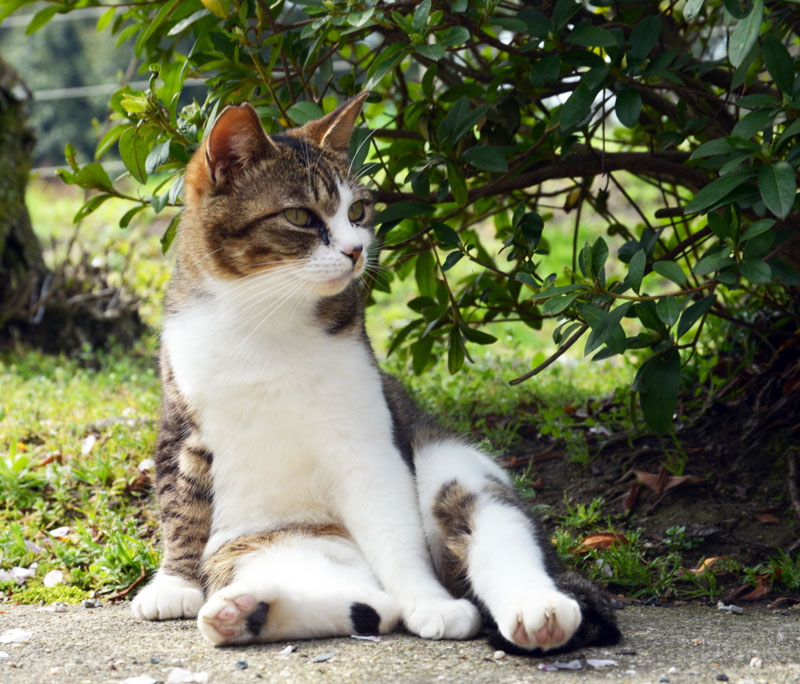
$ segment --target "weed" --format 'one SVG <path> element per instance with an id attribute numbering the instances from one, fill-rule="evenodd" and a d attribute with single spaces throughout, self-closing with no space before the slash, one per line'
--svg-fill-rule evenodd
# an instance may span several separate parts
<path id="1" fill-rule="evenodd" d="M 13 594 L 14 603 L 27 604 L 61 602 L 73 604 L 78 603 L 89 597 L 89 592 L 83 590 L 75 586 L 69 585 L 60 585 L 49 587 L 39 584 L 33 584 L 20 591 Z"/>
<path id="2" fill-rule="evenodd" d="M 595 498 L 588 506 L 584 504 L 580 503 L 573 506 L 572 501 L 565 493 L 564 497 L 564 501 L 566 512 L 562 518 L 562 524 L 567 527 L 579 530 L 589 529 L 597 522 L 601 515 L 604 502 L 603 498 Z"/>

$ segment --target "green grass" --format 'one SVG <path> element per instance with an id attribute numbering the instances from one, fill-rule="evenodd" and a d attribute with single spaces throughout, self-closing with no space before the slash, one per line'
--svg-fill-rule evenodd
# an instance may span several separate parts
<path id="1" fill-rule="evenodd" d="M 108 595 L 125 590 L 157 567 L 159 560 L 154 502 L 138 464 L 152 457 L 159 407 L 159 387 L 154 361 L 157 342 L 154 334 L 132 350 L 115 349 L 99 353 L 84 349 L 70 357 L 17 350 L 0 359 L 0 570 L 36 565 L 35 574 L 20 588 L 12 581 L 0 582 L 0 591 L 24 602 L 79 600 L 91 594 Z M 499 343 L 488 347 L 470 346 L 475 362 L 453 377 L 443 357 L 418 377 L 410 371 L 410 361 L 401 351 L 384 360 L 385 368 L 403 378 L 422 406 L 456 429 L 482 440 L 483 448 L 497 454 L 515 445 L 519 425 L 534 423 L 542 436 L 563 442 L 570 460 L 587 466 L 591 458 L 585 435 L 593 420 L 617 430 L 631 428 L 625 409 L 595 410 L 598 400 L 614 392 L 619 400 L 626 398 L 634 369 L 619 358 L 592 364 L 574 350 L 534 379 L 513 388 L 507 382 L 541 362 L 552 347 L 548 331 L 533 332 L 521 326 L 506 326 L 499 334 Z M 678 527 L 668 532 L 663 552 L 652 551 L 637 530 L 621 529 L 628 542 L 606 549 L 584 550 L 580 543 L 590 533 L 613 530 L 617 522 L 600 516 L 600 502 L 568 501 L 553 540 L 567 564 L 630 596 L 676 596 L 716 598 L 720 592 L 715 573 L 732 571 L 724 562 L 700 577 L 687 573 L 681 560 L 693 544 Z M 111 200 L 82 223 L 71 258 L 86 249 L 90 258 L 105 260 L 143 301 L 143 315 L 155 329 L 160 317 L 160 302 L 171 259 L 161 255 L 159 240 L 165 221 L 144 221 L 123 232 L 115 224 L 126 207 Z M 79 194 L 33 182 L 27 197 L 34 223 L 48 246 L 47 257 L 52 265 L 63 257 L 74 228 L 67 221 L 82 203 Z M 392 297 L 381 296 L 368 313 L 370 334 L 383 361 L 389 331 L 402 325 L 408 313 L 403 303 L 414 294 L 410 280 L 394 282 Z M 736 568 L 755 585 L 766 577 L 777 586 L 800 589 L 800 562 L 784 554 L 753 568 Z M 535 508 L 539 508 L 529 471 L 514 475 L 521 494 Z M 65 585 L 43 587 L 44 576 L 55 568 L 64 572 Z M 554 241 L 554 258 L 563 259 L 571 239 L 567 229 L 560 242 Z M 587 405 L 593 418 L 575 419 L 573 408 Z M 678 473 L 683 467 L 679 449 L 670 470 Z"/>

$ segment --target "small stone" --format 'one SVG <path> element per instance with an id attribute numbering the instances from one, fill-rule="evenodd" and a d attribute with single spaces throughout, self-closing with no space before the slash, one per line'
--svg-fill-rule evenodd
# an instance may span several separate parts
<path id="1" fill-rule="evenodd" d="M 672 666 L 667 670 L 668 674 L 674 674 L 678 672 L 677 668 L 673 666 Z"/>
<path id="2" fill-rule="evenodd" d="M 154 656 L 150 658 L 150 663 L 153 664 L 159 664 L 159 658 Z"/>
<path id="3" fill-rule="evenodd" d="M 249 668 L 248 664 L 246 660 L 242 659 L 237 661 L 236 662 L 236 668 L 239 670 L 244 670 Z"/>
<path id="4" fill-rule="evenodd" d="M 498 650 L 494 652 L 493 657 L 495 660 L 499 660 L 505 657 L 506 653 L 502 650 Z"/>
<path id="5" fill-rule="evenodd" d="M 719 681 L 729 681 L 729 680 L 728 676 L 722 673 L 721 673 L 716 676 L 716 680 Z"/>
<path id="6" fill-rule="evenodd" d="M 313 663 L 325 662 L 329 660 L 334 657 L 335 653 L 329 652 L 331 653 L 326 653 L 316 656 L 310 661 Z"/>
<path id="7" fill-rule="evenodd" d="M 763 662 L 761 658 L 757 656 L 755 656 L 751 658 L 749 665 L 752 668 L 759 668 L 762 666 Z"/>
<path id="8" fill-rule="evenodd" d="M 666 676 L 661 676 L 658 681 L 661 683 L 668 684 L 671 682 L 670 678 Z"/>

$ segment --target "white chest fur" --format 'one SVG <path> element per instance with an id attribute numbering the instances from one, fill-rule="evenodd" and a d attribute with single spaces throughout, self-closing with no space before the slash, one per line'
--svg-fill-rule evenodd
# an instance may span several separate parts
<path id="1" fill-rule="evenodd" d="M 224 542 L 237 536 L 297 522 L 316 523 L 336 522 L 336 499 L 337 479 L 346 475 L 360 459 L 376 451 L 391 451 L 391 420 L 381 389 L 380 377 L 362 341 L 327 335 L 313 319 L 310 308 L 301 303 L 292 311 L 271 318 L 265 330 L 254 330 L 255 315 L 244 319 L 220 297 L 213 297 L 187 309 L 166 322 L 164 340 L 178 387 L 198 418 L 202 439 L 213 454 L 212 476 L 214 497 L 212 535 L 206 550 L 210 554 Z"/>

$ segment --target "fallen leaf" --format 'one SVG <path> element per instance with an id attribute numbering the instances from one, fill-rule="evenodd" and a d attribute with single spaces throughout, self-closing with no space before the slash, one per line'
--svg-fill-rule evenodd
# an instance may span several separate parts
<path id="1" fill-rule="evenodd" d="M 632 484 L 623 502 L 623 508 L 624 512 L 628 512 L 634 508 L 638 500 L 642 485 L 637 482 Z"/>
<path id="2" fill-rule="evenodd" d="M 157 680 L 147 675 L 138 675 L 140 676 L 132 677 L 128 678 L 123 681 L 123 684 L 156 684 Z"/>
<path id="3" fill-rule="evenodd" d="M 335 656 L 335 653 L 329 652 L 331 653 L 326 653 L 319 655 L 315 657 L 310 661 L 313 663 L 326 662 Z"/>
<path id="4" fill-rule="evenodd" d="M 174 667 L 170 672 L 167 679 L 167 684 L 205 684 L 208 682 L 209 676 L 207 672 L 194 672 L 178 667 Z"/>
<path id="5" fill-rule="evenodd" d="M 755 600 L 764 596 L 771 592 L 771 586 L 763 576 L 759 581 L 758 585 L 750 592 L 740 597 L 740 600 Z"/>
<path id="6" fill-rule="evenodd" d="M 616 533 L 598 533 L 589 535 L 582 540 L 581 545 L 581 550 L 604 549 L 620 544 L 625 544 L 629 542 L 623 535 Z"/>
<path id="7" fill-rule="evenodd" d="M 56 539 L 63 540 L 67 538 L 70 532 L 70 526 L 62 526 L 49 531 L 49 534 Z"/>
<path id="8" fill-rule="evenodd" d="M 703 576 L 716 562 L 721 559 L 718 557 L 704 558 L 697 567 L 693 569 L 687 569 L 686 572 L 694 576 L 699 577 Z"/>
<path id="9" fill-rule="evenodd" d="M 89 454 L 94 446 L 97 440 L 97 438 L 94 434 L 90 434 L 83 440 L 81 448 L 81 453 L 84 457 Z"/>
<path id="10" fill-rule="evenodd" d="M 668 471 L 663 466 L 657 474 L 636 470 L 634 472 L 639 482 L 659 495 L 671 489 L 687 483 L 692 484 L 703 482 L 703 478 L 696 476 L 689 475 L 675 476 L 668 475 Z"/>
<path id="11" fill-rule="evenodd" d="M 760 522 L 766 524 L 780 524 L 779 519 L 774 514 L 765 512 L 755 512 L 755 518 Z"/>

